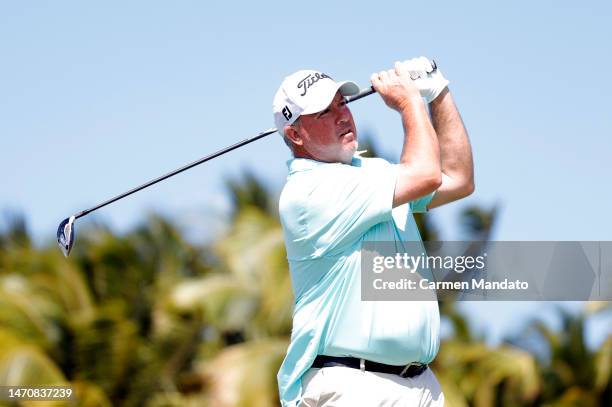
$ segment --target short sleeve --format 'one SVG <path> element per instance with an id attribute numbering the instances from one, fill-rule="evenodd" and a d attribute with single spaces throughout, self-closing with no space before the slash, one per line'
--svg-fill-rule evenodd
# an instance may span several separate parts
<path id="1" fill-rule="evenodd" d="M 300 219 L 300 230 L 287 235 L 292 235 L 294 244 L 288 245 L 297 249 L 299 245 L 299 251 L 288 250 L 288 255 L 296 260 L 341 254 L 344 249 L 358 242 L 369 229 L 379 223 L 392 220 L 392 208 L 397 172 L 397 167 L 381 160 L 379 164 L 360 167 L 341 164 L 329 164 L 320 166 L 306 174 L 300 174 L 291 180 L 295 182 L 291 189 L 301 188 L 300 210 L 296 210 L 296 204 L 292 212 Z M 291 225 L 291 219 L 283 224 Z M 300 256 L 291 256 L 292 253 Z"/>
<path id="2" fill-rule="evenodd" d="M 415 200 L 409 202 L 410 206 L 411 212 L 416 213 L 424 213 L 428 211 L 427 206 L 431 201 L 435 193 L 435 192 L 429 194 Z"/>

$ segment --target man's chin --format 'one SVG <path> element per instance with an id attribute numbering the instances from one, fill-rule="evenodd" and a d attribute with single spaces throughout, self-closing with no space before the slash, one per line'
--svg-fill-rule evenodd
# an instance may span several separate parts
<path id="1" fill-rule="evenodd" d="M 347 148 L 343 153 L 343 158 L 342 156 L 341 162 L 345 164 L 351 164 L 352 162 L 353 157 L 355 154 L 357 150 L 357 143 L 355 140 L 354 146 L 350 147 L 352 148 Z"/>

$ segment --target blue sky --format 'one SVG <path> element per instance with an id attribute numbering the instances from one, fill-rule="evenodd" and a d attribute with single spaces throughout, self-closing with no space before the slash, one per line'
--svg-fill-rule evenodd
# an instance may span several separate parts
<path id="1" fill-rule="evenodd" d="M 282 78 L 300 68 L 318 68 L 339 79 L 350 79 L 365 87 L 372 72 L 391 67 L 396 60 L 425 55 L 435 59 L 446 77 L 468 128 L 475 156 L 477 189 L 471 198 L 434 211 L 437 223 L 447 240 L 462 237 L 456 223 L 457 212 L 467 204 L 502 205 L 494 237 L 498 240 L 612 240 L 612 189 L 608 188 L 612 167 L 610 103 L 612 62 L 610 17 L 612 8 L 608 2 L 415 2 L 265 2 L 214 4 L 193 1 L 171 2 L 59 2 L 16 2 L 0 4 L 0 135 L 2 142 L 0 166 L 0 208 L 23 211 L 38 242 L 50 241 L 61 219 L 220 148 L 273 126 L 270 101 Z M 95 217 L 122 232 L 134 226 L 147 212 L 158 211 L 174 217 L 196 238 L 218 233 L 227 204 L 223 180 L 251 168 L 278 193 L 286 175 L 287 148 L 275 135 L 102 209 Z M 391 157 L 398 157 L 402 141 L 400 119 L 375 95 L 351 105 L 359 130 L 376 134 L 375 144 Z M 482 306 L 474 323 L 491 320 Z M 79 220 L 80 229 L 93 218 Z"/>

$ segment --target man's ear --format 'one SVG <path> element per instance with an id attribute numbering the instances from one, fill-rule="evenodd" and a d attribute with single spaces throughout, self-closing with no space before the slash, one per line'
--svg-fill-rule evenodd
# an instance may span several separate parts
<path id="1" fill-rule="evenodd" d="M 293 144 L 298 145 L 303 145 L 303 140 L 302 136 L 295 127 L 295 126 L 290 125 L 286 125 L 284 128 L 284 133 L 286 138 L 290 140 Z"/>

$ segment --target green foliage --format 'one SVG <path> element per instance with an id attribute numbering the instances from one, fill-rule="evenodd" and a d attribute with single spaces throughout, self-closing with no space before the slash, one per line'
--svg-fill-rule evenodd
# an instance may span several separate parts
<path id="1" fill-rule="evenodd" d="M 33 248 L 23 217 L 14 217 L 0 237 L 0 385 L 29 385 L 70 384 L 76 391 L 79 406 L 278 406 L 276 375 L 289 341 L 293 301 L 282 233 L 272 196 L 257 178 L 248 174 L 243 181 L 231 181 L 228 187 L 234 204 L 227 232 L 211 244 L 202 247 L 185 242 L 182 232 L 170 220 L 155 215 L 126 235 L 116 235 L 102 225 L 79 231 L 79 240 L 70 258 L 65 260 L 55 246 Z M 584 344 L 584 316 L 564 315 L 563 331 L 555 332 L 535 322 L 530 332 L 542 339 L 547 352 L 544 356 L 517 343 L 491 348 L 472 332 L 463 315 L 450 303 L 441 303 L 441 313 L 451 324 L 455 334 L 444 342 L 434 366 L 450 406 L 609 405 L 612 350 L 612 337 L 597 352 L 589 351 Z M 463 218 L 469 238 L 488 240 L 497 212 L 475 207 L 467 209 Z M 437 237 L 429 217 L 418 220 L 423 238 L 433 240 Z"/>

